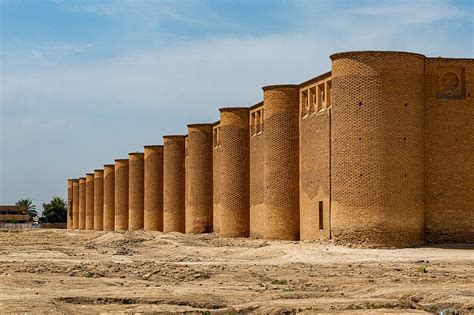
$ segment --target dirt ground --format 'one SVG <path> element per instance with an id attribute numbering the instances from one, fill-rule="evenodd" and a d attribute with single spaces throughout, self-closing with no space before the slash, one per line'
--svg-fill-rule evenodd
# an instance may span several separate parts
<path id="1" fill-rule="evenodd" d="M 395 250 L 359 249 L 336 246 L 330 243 L 318 243 L 219 238 L 212 234 L 200 235 L 164 234 L 157 232 L 108 232 L 52 230 L 0 231 L 0 313 L 15 312 L 50 313 L 91 313 L 124 312 L 128 313 L 175 312 L 208 313 L 305 313 L 378 312 L 409 313 L 447 311 L 465 313 L 474 312 L 474 246 L 440 246 Z"/>

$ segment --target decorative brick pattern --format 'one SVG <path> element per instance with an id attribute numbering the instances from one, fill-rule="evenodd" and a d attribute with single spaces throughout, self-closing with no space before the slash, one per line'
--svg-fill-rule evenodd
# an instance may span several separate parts
<path id="1" fill-rule="evenodd" d="M 213 206 L 213 202 L 212 181 L 213 177 L 212 172 L 213 138 L 213 128 L 212 124 L 193 124 L 188 126 L 186 166 L 186 209 L 185 230 L 187 234 L 205 233 L 212 232 Z"/>
<path id="2" fill-rule="evenodd" d="M 178 135 L 178 136 L 163 136 L 164 150 L 164 178 L 163 182 L 164 190 L 164 214 L 163 229 L 165 233 L 170 232 L 185 232 L 185 136 Z"/>
<path id="3" fill-rule="evenodd" d="M 423 166 L 424 149 L 423 128 L 424 121 L 423 98 L 424 56 L 408 53 L 356 52 L 333 55 L 333 96 L 331 134 L 331 219 L 332 236 L 337 243 L 366 244 L 385 247 L 389 246 L 400 247 L 417 245 L 423 242 L 424 209 Z"/>
<path id="4" fill-rule="evenodd" d="M 163 145 L 151 145 L 144 147 L 144 217 L 144 230 L 151 231 L 163 231 Z"/>
<path id="5" fill-rule="evenodd" d="M 336 244 L 376 247 L 407 247 L 429 242 L 474 242 L 474 236 L 474 106 L 474 59 L 430 58 L 415 53 L 382 51 L 340 52 L 331 56 L 332 70 L 298 85 L 276 85 L 264 87 L 264 101 L 247 108 L 222 108 L 220 120 L 213 124 L 190 124 L 187 136 L 164 136 L 164 146 L 145 146 L 144 157 L 136 163 L 134 154 L 127 160 L 117 160 L 115 165 L 103 166 L 103 203 L 100 198 L 100 177 L 68 181 L 68 229 L 90 229 L 93 215 L 93 227 L 100 230 L 100 216 L 103 211 L 103 230 L 146 229 L 168 232 L 205 233 L 212 232 L 229 237 L 249 236 L 259 238 L 311 241 L 333 239 Z M 89 198 L 93 186 L 94 199 Z"/>
<path id="6" fill-rule="evenodd" d="M 73 179 L 68 179 L 67 182 L 67 225 L 66 223 L 67 229 L 72 229 L 73 227 Z"/>
<path id="7" fill-rule="evenodd" d="M 120 159 L 115 161 L 115 192 L 114 196 L 115 206 L 114 208 L 115 212 L 115 230 L 123 231 L 128 230 L 129 226 L 129 159 Z"/>
<path id="8" fill-rule="evenodd" d="M 129 156 L 129 215 L 129 230 L 139 230 L 143 229 L 144 225 L 144 153 L 130 153 Z"/>
<path id="9" fill-rule="evenodd" d="M 75 230 L 79 229 L 79 179 L 74 179 L 72 182 L 73 187 L 72 194 L 72 198 L 73 222 L 73 229 Z"/>
<path id="10" fill-rule="evenodd" d="M 104 202 L 103 195 L 104 189 L 103 184 L 104 170 L 94 170 L 94 230 L 100 231 L 103 230 L 103 212 Z"/>
<path id="11" fill-rule="evenodd" d="M 425 65 L 424 105 L 425 115 L 425 201 L 425 237 L 428 242 L 474 242 L 474 60 L 458 59 L 427 58 Z M 441 90 L 441 86 L 447 83 L 442 81 L 447 73 L 456 73 L 459 77 L 458 85 L 447 91 Z M 440 90 L 444 97 L 439 97 Z"/>
<path id="12" fill-rule="evenodd" d="M 104 178 L 103 183 L 104 189 L 103 204 L 103 230 L 108 231 L 113 231 L 115 227 L 115 164 L 105 164 L 104 167 Z"/>
<path id="13" fill-rule="evenodd" d="M 220 200 L 219 222 L 220 224 L 219 235 L 230 237 L 242 237 L 249 236 L 250 211 L 249 188 L 250 190 L 249 173 L 250 154 L 249 149 L 249 108 L 225 108 L 220 110 L 220 145 L 221 149 L 220 158 L 220 162 L 221 171 L 219 180 Z"/>
<path id="14" fill-rule="evenodd" d="M 251 120 L 250 145 L 250 221 L 250 234 L 252 237 L 261 238 L 263 237 L 264 215 L 263 213 L 264 209 L 264 147 L 263 131 L 257 133 L 255 130 L 255 120 Z M 254 106 L 250 111 L 250 117 L 251 119 L 255 117 L 257 112 L 259 111 L 263 113 L 263 102 L 262 102 Z"/>
<path id="15" fill-rule="evenodd" d="M 85 230 L 86 228 L 86 179 L 85 177 L 81 177 L 80 179 L 79 177 L 79 200 L 78 204 L 79 212 L 78 224 L 80 230 Z"/>
<path id="16" fill-rule="evenodd" d="M 86 174 L 86 230 L 93 230 L 94 228 L 94 173 L 88 173 L 90 174 Z"/>
<path id="17" fill-rule="evenodd" d="M 264 88 L 264 174 L 264 219 L 263 234 L 264 238 L 295 240 L 299 239 L 299 90 L 297 85 L 283 85 L 281 86 L 272 86 Z"/>

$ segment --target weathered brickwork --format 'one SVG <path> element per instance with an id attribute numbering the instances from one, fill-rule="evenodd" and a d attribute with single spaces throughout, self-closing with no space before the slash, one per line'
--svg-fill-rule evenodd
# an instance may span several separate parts
<path id="1" fill-rule="evenodd" d="M 186 206 L 185 229 L 186 233 L 205 233 L 212 232 L 213 207 L 212 178 L 213 180 L 212 169 L 213 139 L 213 124 L 192 124 L 188 126 L 186 165 Z"/>
<path id="2" fill-rule="evenodd" d="M 337 244 L 374 247 L 408 247 L 430 242 L 474 242 L 474 59 L 430 58 L 417 53 L 378 51 L 340 52 L 331 56 L 332 70 L 297 85 L 275 85 L 262 88 L 264 101 L 248 107 L 220 108 L 220 121 L 213 124 L 190 124 L 187 136 L 163 136 L 163 146 L 145 146 L 144 161 L 134 165 L 135 154 L 129 160 L 116 160 L 116 165 L 103 166 L 103 202 L 96 196 L 90 206 L 90 179 L 68 180 L 68 229 L 90 229 L 90 216 L 99 217 L 103 205 L 103 230 L 140 229 L 187 233 L 203 233 L 214 232 L 223 237 L 251 237 L 272 239 L 317 241 L 331 239 Z M 93 177 L 92 187 L 101 190 L 98 178 Z"/>
<path id="3" fill-rule="evenodd" d="M 72 229 L 73 227 L 73 179 L 68 179 L 67 182 L 68 186 L 67 187 L 67 229 Z"/>
<path id="4" fill-rule="evenodd" d="M 264 129 L 263 133 L 264 139 L 264 216 L 263 237 L 270 239 L 282 239 L 295 240 L 299 239 L 299 90 L 297 85 L 280 85 L 264 87 Z"/>
<path id="5" fill-rule="evenodd" d="M 143 229 L 144 225 L 144 153 L 129 153 L 129 195 L 128 199 L 129 209 L 129 230 L 138 230 Z"/>
<path id="6" fill-rule="evenodd" d="M 108 231 L 113 231 L 115 228 L 115 164 L 105 164 L 104 167 L 104 178 L 103 183 L 104 187 L 103 206 L 103 230 Z"/>
<path id="7" fill-rule="evenodd" d="M 474 63 L 472 59 L 459 59 L 427 58 L 425 64 L 424 106 L 425 114 L 425 231 L 426 240 L 430 242 L 474 242 Z"/>
<path id="8" fill-rule="evenodd" d="M 72 184 L 73 185 L 72 189 L 72 200 L 73 220 L 73 224 L 72 228 L 76 230 L 77 229 L 79 229 L 79 179 L 73 179 Z"/>
<path id="9" fill-rule="evenodd" d="M 129 226 L 129 159 L 119 159 L 115 161 L 115 182 L 114 186 L 115 190 L 114 198 L 115 222 L 115 230 L 119 230 L 123 231 L 128 230 Z"/>
<path id="10" fill-rule="evenodd" d="M 249 176 L 249 165 L 250 161 L 249 144 L 249 108 L 224 108 L 220 110 L 220 134 L 217 143 L 221 150 L 220 157 L 220 165 L 221 171 L 219 179 L 219 203 L 220 207 L 219 212 L 219 235 L 227 237 L 242 237 L 249 236 L 250 230 L 249 224 L 250 208 L 249 191 L 250 187 Z"/>
<path id="11" fill-rule="evenodd" d="M 95 170 L 94 173 L 94 230 L 100 231 L 103 230 L 103 215 L 104 201 L 103 196 L 104 188 L 103 186 L 104 170 Z"/>
<path id="12" fill-rule="evenodd" d="M 220 121 L 213 124 L 213 230 L 216 234 L 220 234 L 220 215 L 221 211 L 220 196 L 220 190 L 221 184 L 220 180 L 221 170 L 221 137 L 220 131 L 221 133 Z"/>
<path id="13" fill-rule="evenodd" d="M 330 239 L 330 233 L 330 151 L 331 93 L 331 73 L 327 73 L 302 85 L 300 89 L 300 183 L 300 239 L 305 240 L 315 240 Z"/>
<path id="14" fill-rule="evenodd" d="M 150 145 L 144 147 L 144 225 L 144 230 L 151 231 L 163 231 L 163 145 Z"/>
<path id="15" fill-rule="evenodd" d="M 78 206 L 79 212 L 78 225 L 80 230 L 85 230 L 86 228 L 86 179 L 85 177 L 81 177 L 80 179 L 79 177 L 79 197 Z"/>
<path id="16" fill-rule="evenodd" d="M 178 135 L 176 136 L 163 136 L 164 154 L 164 177 L 163 181 L 164 191 L 164 211 L 163 232 L 185 232 L 185 136 Z"/>
<path id="17" fill-rule="evenodd" d="M 263 133 L 264 129 L 263 118 L 264 113 L 263 102 L 261 102 L 253 106 L 250 110 L 250 191 L 250 236 L 257 238 L 263 238 L 264 215 L 264 153 L 264 145 Z"/>
<path id="18" fill-rule="evenodd" d="M 338 242 L 345 243 L 362 244 L 367 243 L 373 246 L 410 246 L 423 243 L 424 210 L 423 165 L 424 145 L 423 127 L 424 116 L 423 101 L 424 57 L 417 54 L 403 53 L 357 52 L 332 55 L 333 64 L 332 75 L 333 93 L 331 143 L 331 205 L 332 219 L 331 226 L 333 238 Z"/>
<path id="19" fill-rule="evenodd" d="M 93 230 L 94 228 L 94 173 L 90 173 L 86 174 L 86 230 Z"/>

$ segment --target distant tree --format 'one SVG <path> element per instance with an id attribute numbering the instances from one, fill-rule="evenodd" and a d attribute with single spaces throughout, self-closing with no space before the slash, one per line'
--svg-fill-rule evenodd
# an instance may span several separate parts
<path id="1" fill-rule="evenodd" d="M 19 206 L 26 206 L 28 211 L 28 215 L 32 218 L 38 216 L 38 214 L 36 210 L 36 206 L 33 204 L 31 199 L 29 198 L 25 198 L 27 199 L 21 199 L 16 202 L 16 205 Z"/>
<path id="2" fill-rule="evenodd" d="M 58 197 L 53 197 L 51 201 L 48 203 L 44 203 L 43 206 L 44 210 L 43 212 L 43 216 L 46 222 L 51 223 L 65 223 L 67 220 L 67 216 L 66 203 L 62 198 Z"/>

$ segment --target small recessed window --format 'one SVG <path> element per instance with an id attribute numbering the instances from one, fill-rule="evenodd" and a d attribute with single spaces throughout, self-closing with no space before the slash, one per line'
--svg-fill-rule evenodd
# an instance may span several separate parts
<path id="1" fill-rule="evenodd" d="M 319 228 L 320 230 L 324 230 L 324 226 L 323 213 L 323 201 L 319 201 Z"/>

